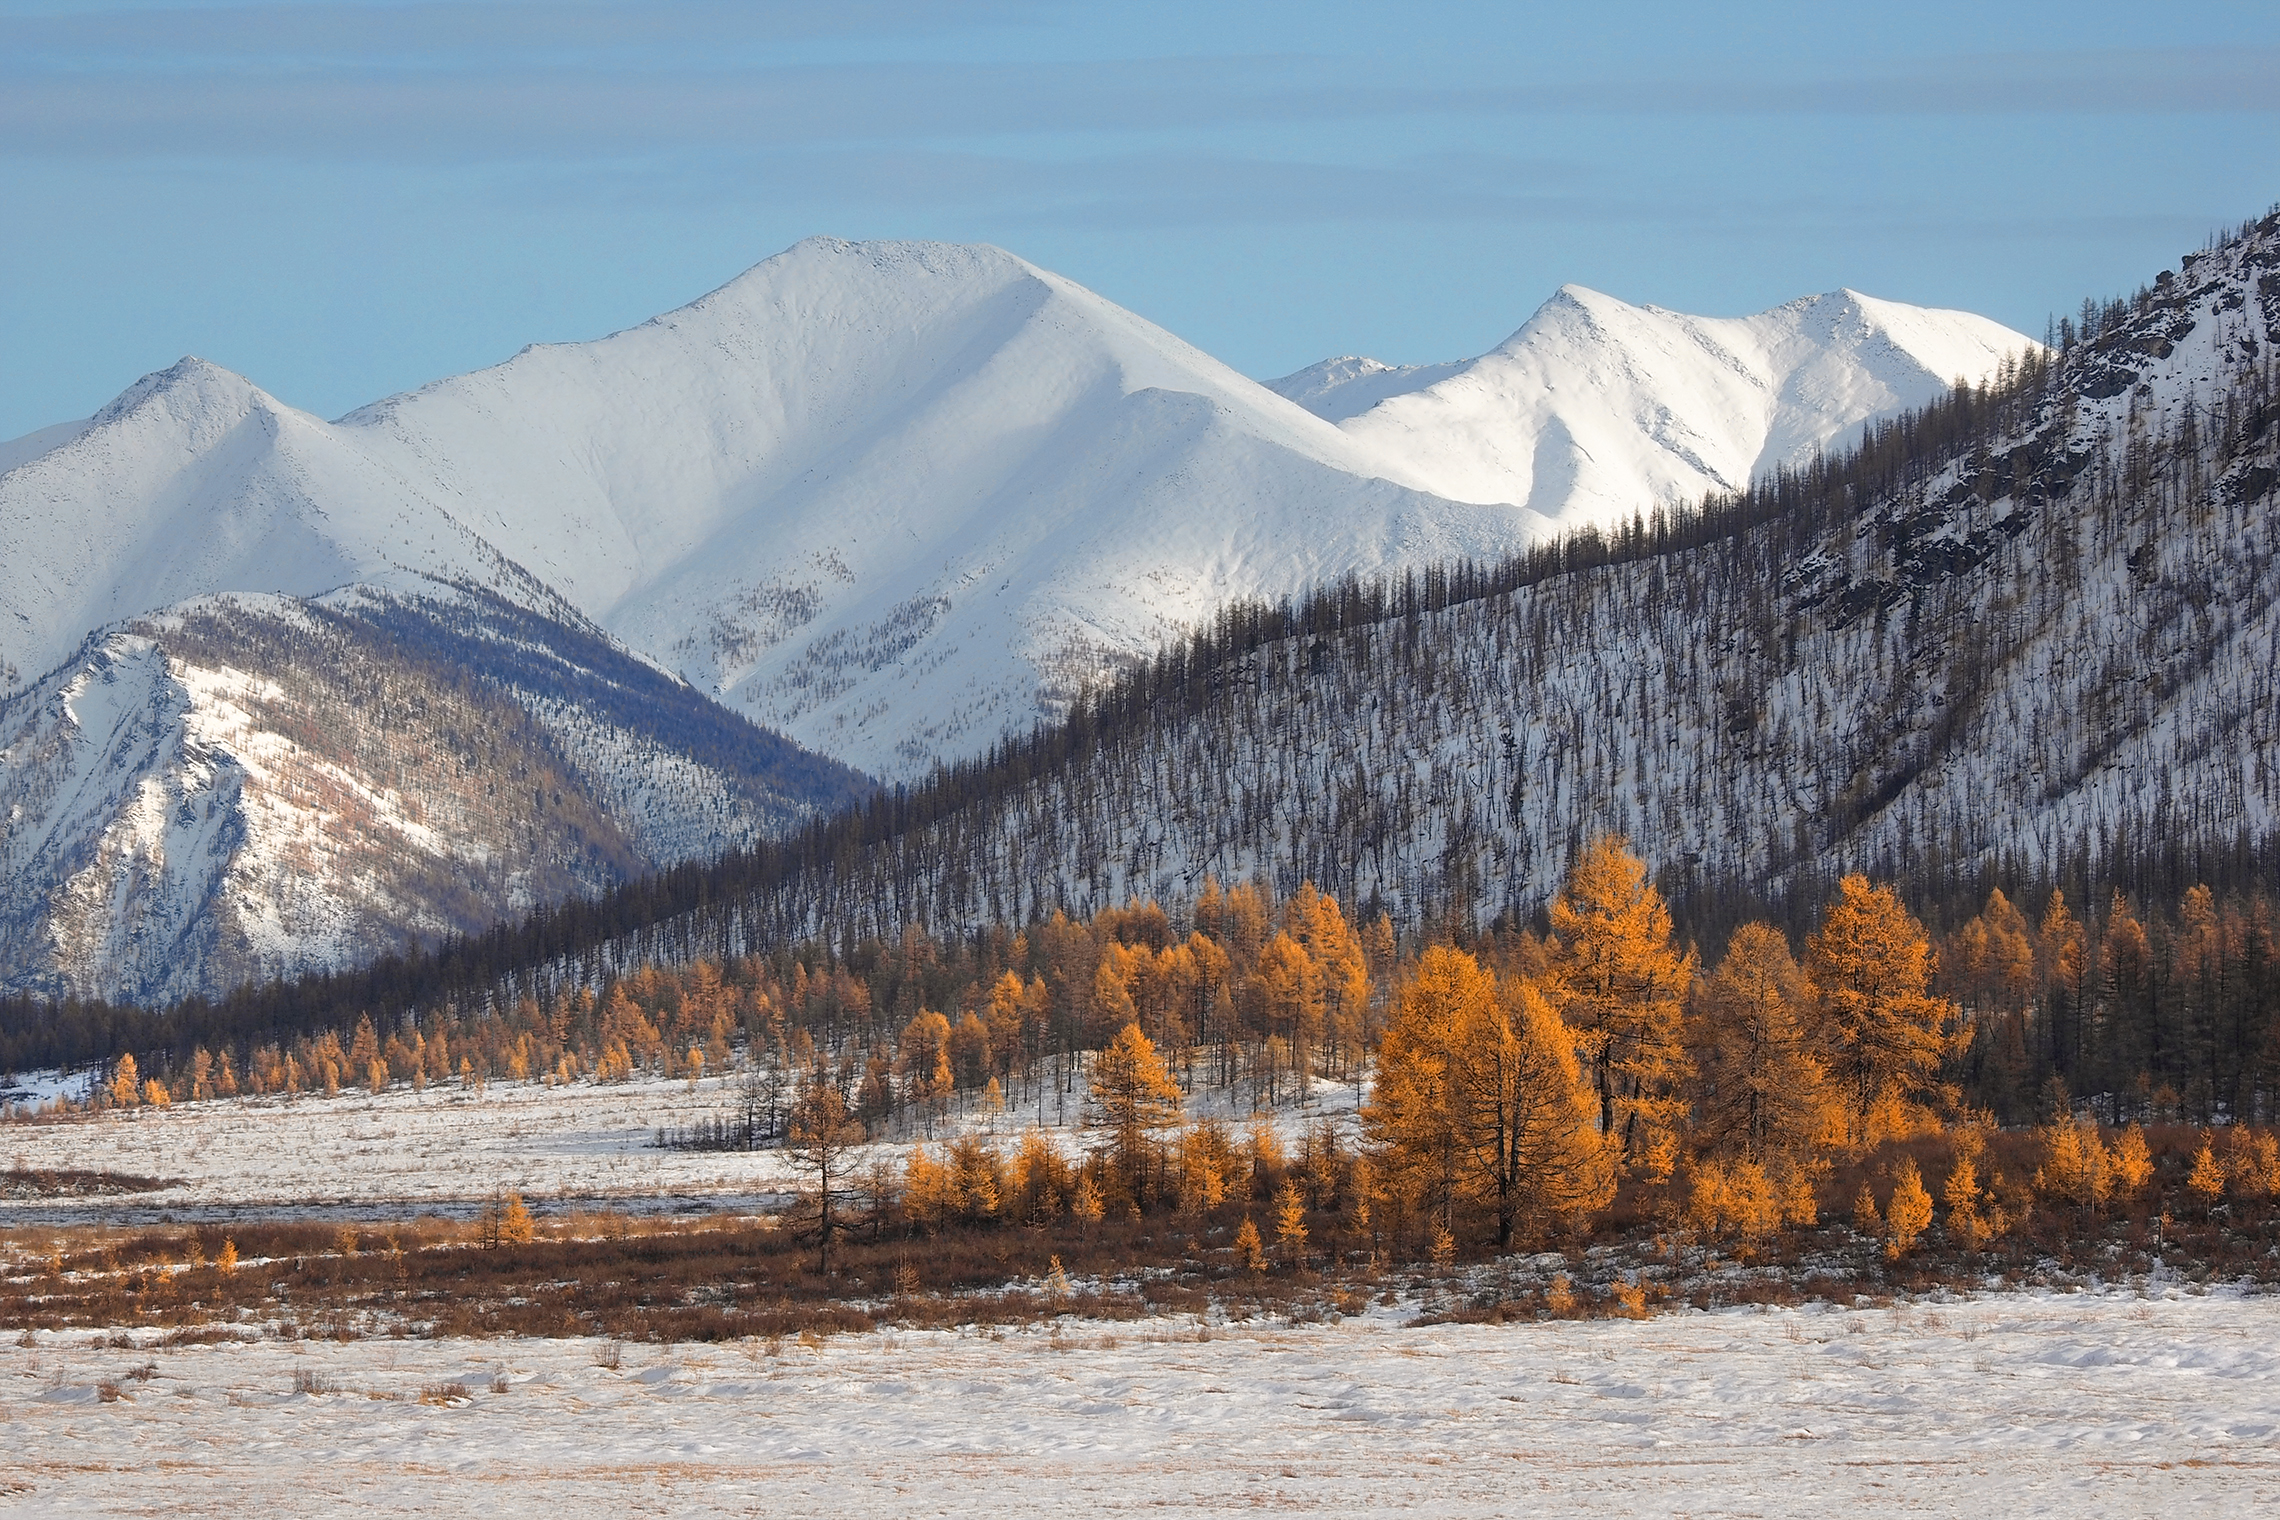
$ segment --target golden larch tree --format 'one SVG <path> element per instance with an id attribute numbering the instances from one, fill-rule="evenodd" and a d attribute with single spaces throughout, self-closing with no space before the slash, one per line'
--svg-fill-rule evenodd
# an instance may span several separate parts
<path id="1" fill-rule="evenodd" d="M 1954 1048 L 1955 1005 L 1927 992 L 1935 964 L 1927 935 L 1890 888 L 1873 887 L 1863 875 L 1845 876 L 1819 930 L 1809 939 L 1805 971 L 1819 991 L 1827 1064 L 1847 1110 L 1849 1141 L 1862 1147 L 1906 1125 L 1933 1091 L 1937 1069 Z"/>
<path id="2" fill-rule="evenodd" d="M 944 1014 L 923 1008 L 906 1023 L 898 1043 L 897 1072 L 901 1079 L 905 1101 L 921 1105 L 949 1092 L 954 1081 L 949 1052 L 951 1028 Z"/>
<path id="3" fill-rule="evenodd" d="M 1917 1163 L 1911 1158 L 1903 1158 L 1897 1167 L 1892 1195 L 1885 1214 L 1888 1231 L 1886 1254 L 1895 1260 L 1912 1250 L 1933 1217 L 1933 1201 L 1923 1185 Z"/>
<path id="4" fill-rule="evenodd" d="M 1673 946 L 1669 911 L 1641 862 L 1618 835 L 1593 840 L 1578 859 L 1549 909 L 1555 944 L 1551 959 L 1559 1014 L 1574 1031 L 1597 1102 L 1599 1129 L 1616 1137 L 1626 1162 L 1654 1176 L 1667 1176 L 1676 1152 L 1676 1133 L 1683 1106 L 1676 1093 L 1687 1064 L 1682 1031 L 1682 999 L 1694 976 L 1694 958 Z"/>
<path id="5" fill-rule="evenodd" d="M 1309 881 L 1303 884 L 1285 911 L 1290 930 L 1304 946 L 1316 969 L 1321 997 L 1323 1027 L 1328 1039 L 1350 1069 L 1369 1043 L 1368 1014 L 1373 990 L 1368 956 L 1359 936 L 1353 931 L 1334 898 L 1317 892 Z"/>
<path id="6" fill-rule="evenodd" d="M 1324 1021 L 1324 1000 L 1321 973 L 1304 945 L 1287 932 L 1277 931 L 1260 952 L 1255 981 L 1268 1035 L 1285 1040 L 1302 1099 L 1313 1073 L 1314 1053 L 1321 1043 Z"/>
<path id="7" fill-rule="evenodd" d="M 1492 1213 L 1498 1249 L 1509 1249 L 1517 1235 L 1593 1214 L 1610 1202 L 1614 1187 L 1614 1142 L 1598 1130 L 1595 1095 L 1577 1065 L 1573 1035 L 1535 984 L 1523 979 L 1503 986 L 1470 955 L 1442 945 L 1428 948 L 1402 990 L 1381 1048 L 1377 1086 L 1363 1118 L 1391 1170 L 1411 1176 L 1445 1199 L 1444 1211 L 1464 1203 Z"/>
<path id="8" fill-rule="evenodd" d="M 1110 1160 L 1136 1204 L 1145 1200 L 1149 1164 L 1157 1152 L 1155 1134 L 1178 1119 L 1182 1094 L 1153 1046 L 1136 1023 L 1127 1023 L 1095 1060 L 1088 1090 L 1088 1120 L 1110 1134 Z"/>
<path id="9" fill-rule="evenodd" d="M 863 1126 L 849 1113 L 843 1092 L 820 1071 L 810 1073 L 788 1115 L 785 1146 L 796 1167 L 814 1176 L 817 1183 L 818 1273 L 828 1276 L 831 1242 L 837 1228 L 834 1188 L 843 1185 L 855 1150 L 864 1140 Z"/>
<path id="10" fill-rule="evenodd" d="M 1697 1070 L 1697 1097 L 1692 1139 L 1699 1151 L 1724 1159 L 1764 1164 L 1777 1156 L 1807 1163 L 1833 1120 L 1826 1076 L 1810 1026 L 1816 1012 L 1815 991 L 1792 957 L 1786 937 L 1769 924 L 1752 922 L 1736 931 L 1722 960 L 1700 986 L 1690 1033 Z"/>
<path id="11" fill-rule="evenodd" d="M 134 1107 L 141 1099 L 141 1080 L 135 1059 L 130 1052 L 121 1056 L 109 1087 L 109 1096 L 113 1105 L 119 1107 Z"/>

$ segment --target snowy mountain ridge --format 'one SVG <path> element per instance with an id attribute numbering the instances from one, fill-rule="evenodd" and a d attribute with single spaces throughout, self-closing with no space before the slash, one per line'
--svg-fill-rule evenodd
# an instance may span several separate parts
<path id="1" fill-rule="evenodd" d="M 1443 502 L 1379 480 L 1363 447 L 1185 344 L 1077 286 L 995 249 L 810 240 L 676 312 L 593 343 L 530 348 L 503 364 L 352 413 L 341 426 L 431 494 L 456 500 L 469 527 L 624 641 L 756 720 L 882 776 L 909 776 L 1025 727 L 1088 679 L 1160 643 L 1225 600 L 1426 559 L 1504 554 L 1542 529 L 1532 513 Z"/>
<path id="2" fill-rule="evenodd" d="M 1746 318 L 1702 318 L 1626 302 L 1568 284 L 1502 345 L 1469 362 L 1398 368 L 1359 358 L 1334 359 L 1269 384 L 1371 448 L 1393 479 L 1457 500 L 1526 504 L 1564 524 L 1610 526 L 1656 506 L 1684 506 L 1856 441 L 1865 423 L 1932 400 L 1957 379 L 1985 382 L 2005 360 L 2039 348 L 2031 339 L 1970 313 L 1912 307 L 1843 290 L 1801 299 Z"/>
<path id="3" fill-rule="evenodd" d="M 19 441 L 0 482 L 0 673 L 17 682 L 58 663 L 87 631 L 214 590 L 315 594 L 348 584 L 476 583 L 523 605 L 573 611 L 750 718 L 877 775 L 911 777 L 1057 711 L 1074 690 L 1242 597 L 1283 595 L 1337 577 L 1504 556 L 1556 527 L 1602 522 L 1746 481 L 1761 457 L 1785 457 L 1938 390 L 1937 365 L 1978 378 L 2017 337 L 1979 319 L 1827 296 L 1733 323 L 1681 317 L 1568 288 L 1497 352 L 1466 364 L 1401 371 L 1337 360 L 1297 393 L 1318 411 L 1341 412 L 1370 386 L 1401 386 L 1336 427 L 1083 288 L 994 248 L 809 240 L 682 308 L 595 342 L 532 346 L 494 368 L 439 381 L 325 424 L 196 359 L 140 381 L 89 423 Z M 85 524 L 106 527 L 91 556 Z"/>

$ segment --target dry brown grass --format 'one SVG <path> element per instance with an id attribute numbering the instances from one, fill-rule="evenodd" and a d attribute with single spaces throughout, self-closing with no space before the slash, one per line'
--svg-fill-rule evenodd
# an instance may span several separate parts
<path id="1" fill-rule="evenodd" d="M 1223 1308 L 1237 1314 L 1319 1315 L 1339 1289 L 1313 1270 L 1282 1265 L 1263 1276 L 1239 1272 L 1224 1244 L 1233 1220 L 1119 1220 L 1053 1230 L 1015 1226 L 953 1228 L 930 1236 L 900 1225 L 854 1231 L 834 1244 L 830 1272 L 819 1271 L 815 1243 L 776 1217 L 667 1218 L 588 1214 L 544 1219 L 532 1243 L 482 1250 L 470 1223 L 428 1218 L 382 1228 L 294 1222 L 51 1231 L 0 1246 L 13 1265 L 0 1279 L 0 1330 L 101 1327 L 124 1345 L 201 1343 L 266 1332 L 292 1338 L 357 1338 L 374 1335 L 596 1335 L 634 1341 L 701 1341 L 862 1331 L 883 1323 L 931 1326 L 1020 1324 L 1066 1315 L 1105 1320 Z M 1045 1287 L 1055 1256 L 1076 1284 L 1064 1294 Z M 239 1252 L 235 1271 L 217 1265 L 226 1242 Z"/>
<path id="2" fill-rule="evenodd" d="M 1928 1136 L 1839 1167 L 1822 1184 L 1824 1223 L 1735 1251 L 1676 1230 L 1670 1192 L 1629 1185 L 1595 1233 L 1562 1240 L 1561 1268 L 1459 1261 L 1451 1268 L 1380 1269 L 1331 1214 L 1309 1219 L 1309 1236 L 1323 1248 L 1305 1262 L 1246 1272 L 1229 1249 L 1241 1206 L 1207 1215 L 919 1230 L 898 1220 L 862 1226 L 836 1241 L 828 1273 L 797 1223 L 773 1217 L 650 1217 L 594 1211 L 542 1217 L 531 1243 L 482 1250 L 475 1223 L 430 1217 L 380 1227 L 289 1221 L 32 1232 L 0 1243 L 0 1332 L 87 1328 L 121 1349 L 268 1336 L 349 1339 L 378 1335 L 580 1335 L 623 1341 L 789 1340 L 890 1325 L 991 1327 L 1076 1318 L 1270 1316 L 1300 1322 L 1362 1311 L 1370 1299 L 1395 1289 L 1422 1294 L 1433 1318 L 1501 1321 L 1651 1313 L 1662 1307 L 1856 1300 L 2071 1274 L 2117 1280 L 2161 1264 L 2190 1278 L 2280 1281 L 2280 1205 L 2269 1199 L 2192 1206 L 2182 1183 L 2200 1132 L 2183 1128 L 2150 1133 L 2157 1174 L 2148 1194 L 2092 1212 L 2026 1199 L 2037 1157 L 2030 1134 L 1995 1135 L 1986 1158 L 2025 1201 L 2005 1232 L 1971 1250 L 1936 1226 L 1910 1255 L 1887 1261 L 1879 1241 L 1854 1235 L 1839 1204 L 1865 1181 L 1876 1187 L 1906 1154 L 1936 1189 L 1952 1161 L 1952 1141 Z M 1386 1240 L 1387 1257 L 1414 1256 L 1420 1242 Z M 234 1272 L 219 1266 L 226 1244 L 239 1253 Z"/>

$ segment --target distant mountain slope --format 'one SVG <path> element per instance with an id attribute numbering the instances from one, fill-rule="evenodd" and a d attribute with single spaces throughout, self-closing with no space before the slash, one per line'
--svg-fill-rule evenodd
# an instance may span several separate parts
<path id="1" fill-rule="evenodd" d="M 364 589 L 316 602 L 273 596 L 204 598 L 93 636 L 74 659 L 0 706 L 0 988 L 164 1001 L 265 976 L 344 967 L 467 932 L 676 863 L 746 846 L 863 793 L 861 778 L 756 729 L 589 631 L 551 621 L 477 590 L 414 599 Z"/>
<path id="2" fill-rule="evenodd" d="M 435 501 L 423 496 L 341 430 L 283 405 L 248 381 L 190 357 L 142 379 L 85 423 L 52 428 L 0 447 L 0 691 L 38 677 L 66 659 L 93 630 L 218 591 L 317 595 L 351 583 L 412 586 L 430 577 L 488 585 L 542 607 L 554 600 Z"/>
<path id="3" fill-rule="evenodd" d="M 1511 338 L 1478 360 L 1394 369 L 1369 359 L 1335 359 L 1268 384 L 1366 444 L 1393 479 L 1460 501 L 1524 503 L 1565 526 L 1618 524 L 1643 511 L 1691 503 L 1857 440 L 1865 422 L 1931 401 L 1958 378 L 1984 383 L 2003 360 L 2039 346 L 2024 336 L 1969 313 L 1916 308 L 1840 290 L 1739 319 L 1704 318 L 1640 307 L 1570 284 L 1555 295 Z"/>
<path id="4" fill-rule="evenodd" d="M 451 494 L 469 526 L 623 639 L 760 721 L 882 775 L 911 775 L 1024 727 L 1101 670 L 1148 651 L 1232 597 L 1285 590 L 1349 571 L 1509 551 L 1538 531 L 1532 513 L 1456 505 L 1376 480 L 1373 460 L 1349 439 L 1167 334 L 1077 286 L 993 248 L 808 241 L 683 309 L 595 343 L 544 347 L 349 416 L 342 426 L 426 488 Z"/>

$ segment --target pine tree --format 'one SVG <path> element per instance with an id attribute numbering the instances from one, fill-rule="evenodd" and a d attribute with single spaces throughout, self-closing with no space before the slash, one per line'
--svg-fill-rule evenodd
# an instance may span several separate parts
<path id="1" fill-rule="evenodd" d="M 2226 1171 L 2209 1138 L 2205 1134 L 2194 1156 L 2187 1180 L 2187 1188 L 2204 1211 L 2211 1209 L 2221 1200 L 2226 1184 Z"/>
<path id="2" fill-rule="evenodd" d="M 1325 1033 L 1349 1066 L 1355 1063 L 1372 1038 L 1367 1018 L 1372 994 L 1372 979 L 1364 946 L 1343 915 L 1335 899 L 1316 890 L 1311 882 L 1304 882 L 1286 910 L 1286 919 L 1315 967 Z"/>
<path id="3" fill-rule="evenodd" d="M 1855 1232 L 1865 1237 L 1874 1238 L 1882 1235 L 1884 1231 L 1884 1220 L 1869 1184 L 1865 1180 L 1856 1193 L 1853 1203 L 1852 1226 Z"/>
<path id="4" fill-rule="evenodd" d="M 1277 1243 L 1285 1257 L 1295 1264 L 1304 1257 L 1308 1234 L 1305 1218 L 1305 1203 L 1294 1184 L 1286 1182 L 1277 1197 Z"/>
<path id="5" fill-rule="evenodd" d="M 1157 1156 L 1156 1134 L 1178 1119 L 1182 1094 L 1152 1045 L 1136 1023 L 1127 1023 L 1094 1061 L 1088 1096 L 1088 1120 L 1110 1134 L 1110 1159 L 1133 1203 L 1145 1202 L 1149 1169 Z"/>
<path id="6" fill-rule="evenodd" d="M 848 1113 L 844 1096 L 837 1085 L 818 1072 L 811 1072 L 792 1108 L 787 1128 L 787 1150 L 796 1166 L 816 1179 L 817 1195 L 818 1274 L 828 1276 L 831 1244 L 838 1226 L 834 1190 L 850 1164 L 851 1154 L 864 1137 L 861 1126 Z"/>
<path id="7" fill-rule="evenodd" d="M 2149 1147 L 2141 1127 L 2133 1123 L 2125 1129 L 2112 1146 L 2112 1165 L 2116 1193 L 2123 1198 L 2136 1198 L 2144 1192 L 2152 1180 L 2154 1169 Z"/>
<path id="8" fill-rule="evenodd" d="M 1070 1204 L 1070 1213 L 1087 1227 L 1099 1224 L 1105 1216 L 1105 1203 L 1095 1181 L 1089 1171 L 1078 1179 Z"/>
<path id="9" fill-rule="evenodd" d="M 520 1193 L 510 1191 L 505 1194 L 501 1203 L 498 1228 L 499 1243 L 503 1245 L 526 1245 L 531 1243 L 535 1234 L 534 1221 Z"/>
<path id="10" fill-rule="evenodd" d="M 1266 1263 L 1261 1237 L 1254 1220 L 1246 1214 L 1234 1240 L 1233 1247 L 1239 1262 L 1246 1271 L 1256 1274 L 1264 1271 Z"/>
<path id="11" fill-rule="evenodd" d="M 1933 1217 L 1933 1201 L 1923 1185 L 1917 1165 L 1912 1158 L 1903 1158 L 1897 1170 L 1892 1194 L 1886 1213 L 1888 1236 L 1886 1251 L 1888 1256 L 1895 1259 L 1913 1250 L 1924 1229 L 1928 1227 Z"/>
<path id="12" fill-rule="evenodd" d="M 2280 1196 L 2280 1137 L 2270 1133 L 2253 1133 L 2243 1126 L 2232 1127 L 2225 1165 L 2228 1185 L 2239 1197 L 2262 1200 Z"/>
<path id="13" fill-rule="evenodd" d="M 1980 1188 L 1975 1154 L 1967 1149 L 1958 1152 L 1942 1189 L 1941 1200 L 1947 1209 L 1947 1231 L 1968 1250 L 1976 1250 L 1984 1231 L 1984 1224 L 1979 1211 Z"/>
<path id="14" fill-rule="evenodd" d="M 1072 1190 L 1067 1162 L 1053 1143 L 1042 1131 L 1032 1128 L 1025 1132 L 1013 1162 L 1013 1186 L 1022 1216 L 1040 1222 L 1064 1207 Z"/>
<path id="15" fill-rule="evenodd" d="M 2100 1209 L 2111 1195 L 2116 1181 L 2112 1154 L 2102 1141 L 2096 1123 L 2086 1116 L 2057 1118 L 2039 1132 L 2044 1158 L 2035 1178 L 2037 1191 L 2072 1202 L 2088 1213 Z"/>
<path id="16" fill-rule="evenodd" d="M 1769 924 L 1750 923 L 1737 930 L 1722 961 L 1702 985 L 1691 1034 L 1698 1074 L 1696 1113 L 1690 1136 L 1697 1146 L 1715 1155 L 1765 1163 L 1778 1156 L 1810 1163 L 1822 1136 L 1841 1120 L 1832 1110 L 1824 1069 L 1807 1028 L 1815 1010 L 1815 993 L 1791 956 L 1786 938 Z"/>
<path id="17" fill-rule="evenodd" d="M 133 1107 L 141 1100 L 141 1081 L 134 1055 L 127 1053 L 120 1056 L 109 1090 L 110 1100 L 114 1107 Z"/>
<path id="18" fill-rule="evenodd" d="M 357 1022 L 347 1060 L 348 1067 L 359 1074 L 367 1072 L 372 1064 L 380 1058 L 380 1047 L 375 1028 L 369 1014 L 364 1014 Z"/>

